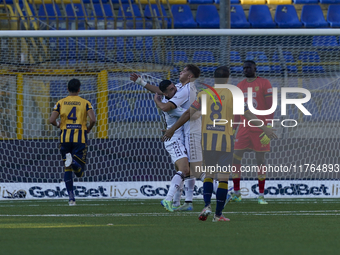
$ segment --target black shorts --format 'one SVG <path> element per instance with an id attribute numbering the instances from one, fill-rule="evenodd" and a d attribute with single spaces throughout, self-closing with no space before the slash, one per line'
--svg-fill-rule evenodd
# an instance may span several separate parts
<path id="1" fill-rule="evenodd" d="M 62 158 L 65 162 L 66 159 L 66 155 L 67 153 L 71 153 L 74 160 L 76 160 L 79 164 L 84 165 L 86 164 L 87 150 L 87 144 L 83 143 L 61 143 L 60 146 L 60 150 L 62 157 Z"/>

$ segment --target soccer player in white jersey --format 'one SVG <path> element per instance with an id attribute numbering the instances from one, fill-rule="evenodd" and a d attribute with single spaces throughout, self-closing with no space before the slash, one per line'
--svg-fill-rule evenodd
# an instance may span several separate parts
<path id="1" fill-rule="evenodd" d="M 185 147 L 189 153 L 188 158 L 190 165 L 192 178 L 185 179 L 185 191 L 186 195 L 184 204 L 180 207 L 180 199 L 183 187 L 183 185 L 176 194 L 174 200 L 173 207 L 176 211 L 193 210 L 192 202 L 195 183 L 195 178 L 199 178 L 203 180 L 205 176 L 200 176 L 200 173 L 195 172 L 196 166 L 201 166 L 202 164 L 201 135 L 201 121 L 200 114 L 198 111 L 184 127 L 183 131 L 184 133 Z M 197 91 L 193 81 L 200 77 L 200 70 L 196 65 L 188 64 L 180 73 L 179 80 L 181 82 L 175 85 L 179 93 L 186 85 L 188 90 L 189 88 L 188 103 L 182 96 L 176 95 L 177 98 L 172 99 L 175 104 L 184 108 L 188 109 L 195 100 Z M 142 78 L 136 74 L 131 74 L 130 79 L 140 85 L 152 92 L 159 94 L 163 94 L 159 87 L 149 84 L 141 79 Z M 185 103 L 186 101 L 186 105 L 181 105 Z"/>
<path id="2" fill-rule="evenodd" d="M 185 147 L 184 134 L 183 129 L 178 129 L 174 134 L 170 141 L 164 143 L 166 149 L 171 157 L 172 161 L 175 165 L 177 172 L 172 178 L 169 190 L 165 199 L 161 201 L 162 206 L 169 211 L 173 211 L 173 207 L 172 204 L 175 193 L 179 191 L 181 186 L 183 185 L 184 179 L 190 177 L 190 172 L 188 160 L 187 151 Z M 177 100 L 178 101 L 182 102 L 182 99 L 188 101 L 189 90 L 187 87 L 183 87 L 179 93 L 177 93 L 177 88 L 170 80 L 164 80 L 158 85 L 163 94 L 162 98 L 157 92 L 153 98 L 157 105 L 162 111 L 164 115 L 167 124 L 167 128 L 170 128 L 178 119 L 182 115 L 186 109 L 176 105 Z"/>

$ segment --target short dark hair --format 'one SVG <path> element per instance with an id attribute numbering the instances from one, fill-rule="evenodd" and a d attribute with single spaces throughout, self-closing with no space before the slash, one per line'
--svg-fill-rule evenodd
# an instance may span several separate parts
<path id="1" fill-rule="evenodd" d="M 256 65 L 255 61 L 251 60 L 245 60 L 244 63 L 251 63 L 255 65 L 256 67 Z"/>
<path id="2" fill-rule="evenodd" d="M 187 64 L 186 66 L 187 70 L 191 72 L 194 76 L 195 78 L 199 78 L 201 72 L 200 70 L 196 65 L 192 64 Z"/>
<path id="3" fill-rule="evenodd" d="M 165 92 L 166 91 L 168 86 L 172 84 L 173 83 L 169 80 L 164 80 L 160 82 L 159 85 L 159 89 L 163 92 Z"/>
<path id="4" fill-rule="evenodd" d="M 222 67 L 218 67 L 214 72 L 214 78 L 229 78 L 230 72 L 228 67 L 226 66 L 220 66 Z"/>
<path id="5" fill-rule="evenodd" d="M 81 84 L 79 80 L 77 79 L 71 79 L 68 83 L 68 88 L 69 92 L 74 93 L 78 92 L 80 88 Z"/>

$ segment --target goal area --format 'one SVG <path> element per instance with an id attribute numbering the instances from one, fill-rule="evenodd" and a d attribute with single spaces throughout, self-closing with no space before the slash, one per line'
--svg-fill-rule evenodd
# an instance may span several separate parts
<path id="1" fill-rule="evenodd" d="M 169 79 L 177 84 L 180 71 L 188 64 L 196 64 L 201 70 L 200 82 L 213 86 L 213 73 L 216 68 L 223 65 L 229 66 L 231 74 L 228 84 L 236 85 L 243 80 L 243 60 L 254 60 L 257 65 L 257 75 L 269 80 L 273 87 L 278 89 L 278 106 L 276 110 L 274 127 L 279 138 L 271 141 L 271 151 L 266 154 L 266 164 L 274 167 L 266 175 L 266 195 L 274 197 L 340 197 L 338 183 L 340 175 L 340 112 L 340 29 L 295 29 L 171 30 L 154 29 L 150 30 L 99 30 L 51 31 L 0 31 L 1 48 L 0 57 L 0 199 L 20 198 L 20 190 L 26 192 L 26 198 L 66 198 L 63 181 L 64 168 L 59 149 L 58 129 L 49 124 L 48 119 L 56 102 L 67 95 L 67 82 L 74 77 L 81 81 L 80 96 L 90 101 L 94 108 L 97 118 L 97 123 L 89 135 L 87 163 L 84 177 L 74 179 L 78 197 L 97 198 L 163 198 L 175 169 L 161 139 L 162 131 L 165 127 L 162 115 L 153 101 L 153 94 L 130 80 L 130 73 L 136 73 L 155 86 L 163 79 Z M 287 115 L 281 115 L 281 88 L 303 88 L 311 92 L 311 99 L 303 105 L 312 115 L 306 116 L 294 105 L 287 105 Z M 256 164 L 255 153 L 246 153 L 241 164 L 250 168 L 242 173 L 241 192 L 249 192 L 244 197 L 256 196 L 257 173 L 249 169 Z M 195 189 L 195 197 L 202 197 L 202 185 L 198 180 Z M 299 99 L 306 96 L 300 93 L 287 93 L 289 99 Z M 284 127 L 292 122 L 287 119 L 296 121 L 296 127 Z"/>

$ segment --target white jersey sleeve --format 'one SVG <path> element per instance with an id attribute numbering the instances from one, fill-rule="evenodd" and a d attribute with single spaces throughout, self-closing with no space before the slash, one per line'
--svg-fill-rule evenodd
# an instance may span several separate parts
<path id="1" fill-rule="evenodd" d="M 179 89 L 178 89 L 174 96 L 168 101 L 171 102 L 177 106 L 175 107 L 178 107 L 182 105 L 186 102 L 188 101 L 189 97 L 189 91 L 187 85 L 186 85 Z"/>

